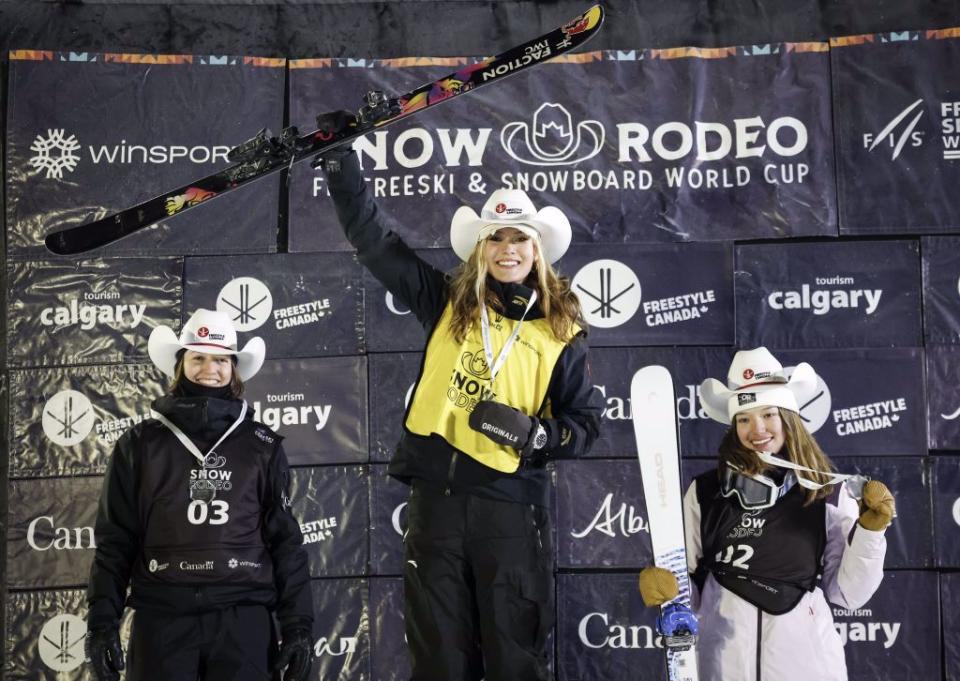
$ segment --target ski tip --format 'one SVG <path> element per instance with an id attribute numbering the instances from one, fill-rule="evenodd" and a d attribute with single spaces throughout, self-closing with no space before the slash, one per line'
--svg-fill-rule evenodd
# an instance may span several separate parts
<path id="1" fill-rule="evenodd" d="M 580 34 L 591 35 L 601 28 L 605 14 L 602 5 L 596 4 L 580 15 L 563 26 L 561 30 L 569 37 Z"/>
<path id="2" fill-rule="evenodd" d="M 44 243 L 47 250 L 56 255 L 70 255 L 75 254 L 73 250 L 69 248 L 67 241 L 64 237 L 62 231 L 52 233 L 46 236 L 44 240 Z"/>

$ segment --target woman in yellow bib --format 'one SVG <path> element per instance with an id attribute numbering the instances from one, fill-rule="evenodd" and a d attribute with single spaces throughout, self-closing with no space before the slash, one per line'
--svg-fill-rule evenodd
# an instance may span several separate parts
<path id="1" fill-rule="evenodd" d="M 548 678 L 546 641 L 554 619 L 553 557 L 549 521 L 549 476 L 543 465 L 549 458 L 582 456 L 597 437 L 602 405 L 589 377 L 586 336 L 576 296 L 550 265 L 564 254 L 571 240 L 570 223 L 560 210 L 550 207 L 538 211 L 522 190 L 498 190 L 489 197 L 480 214 L 461 206 L 451 221 L 451 246 L 464 263 L 449 275 L 424 262 L 391 231 L 387 230 L 362 177 L 356 155 L 346 149 L 323 160 L 340 223 L 362 262 L 391 293 L 412 310 L 429 335 L 421 369 L 403 424 L 401 438 L 388 473 L 411 486 L 404 568 L 406 636 L 412 663 L 412 681 L 537 681 Z M 332 132 L 352 123 L 348 113 L 330 114 L 320 127 Z"/>

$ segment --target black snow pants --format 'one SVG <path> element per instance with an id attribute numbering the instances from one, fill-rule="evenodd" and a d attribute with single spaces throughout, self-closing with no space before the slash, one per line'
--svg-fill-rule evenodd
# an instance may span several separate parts
<path id="1" fill-rule="evenodd" d="M 140 609 L 134 615 L 128 658 L 128 681 L 269 681 L 274 678 L 269 670 L 277 651 L 277 638 L 271 615 L 265 606 L 248 605 L 231 607 L 207 613 L 178 615 Z"/>
<path id="2" fill-rule="evenodd" d="M 405 627 L 412 665 L 412 681 L 545 681 L 548 677 L 547 639 L 554 622 L 554 582 L 550 533 L 546 509 L 531 505 L 487 499 L 467 494 L 446 495 L 437 486 L 414 480 L 408 510 L 408 529 L 404 541 Z"/>

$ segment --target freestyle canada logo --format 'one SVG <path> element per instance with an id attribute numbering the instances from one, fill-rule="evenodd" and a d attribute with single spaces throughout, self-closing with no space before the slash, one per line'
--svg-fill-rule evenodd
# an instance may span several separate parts
<path id="1" fill-rule="evenodd" d="M 41 424 L 44 433 L 50 441 L 60 446 L 73 446 L 84 440 L 93 429 L 95 418 L 93 406 L 87 397 L 78 391 L 70 389 L 58 392 L 47 401 L 42 409 Z"/>
<path id="2" fill-rule="evenodd" d="M 334 538 L 334 531 L 339 525 L 337 517 L 331 516 L 329 517 L 300 523 L 300 527 L 304 538 L 302 544 L 311 544 L 326 541 Z"/>
<path id="3" fill-rule="evenodd" d="M 64 128 L 48 128 L 45 134 L 37 134 L 29 148 L 35 154 L 29 158 L 28 164 L 36 174 L 44 173 L 45 179 L 64 180 L 64 172 L 73 172 L 83 159 L 95 165 L 168 165 L 176 163 L 209 164 L 226 164 L 229 146 L 179 145 L 147 145 L 130 143 L 123 139 L 117 144 L 88 145 L 84 149 L 75 134 L 68 134 Z"/>
<path id="4" fill-rule="evenodd" d="M 273 297 L 267 285 L 257 278 L 244 276 L 232 279 L 221 289 L 217 299 L 217 309 L 228 314 L 239 332 L 254 331 L 272 318 L 275 330 L 285 330 L 319 322 L 332 313 L 332 306 L 329 298 L 319 298 L 275 309 Z"/>
<path id="5" fill-rule="evenodd" d="M 85 659 L 84 648 L 84 640 L 87 630 L 86 622 L 81 618 L 72 614 L 64 613 L 55 616 L 46 622 L 40 630 L 37 646 L 38 652 L 44 665 L 55 672 L 70 672 L 78 669 Z"/>
<path id="6" fill-rule="evenodd" d="M 580 301 L 584 316 L 589 325 L 600 328 L 610 328 L 618 326 L 630 320 L 639 308 L 641 300 L 641 286 L 639 280 L 633 270 L 622 262 L 610 259 L 600 259 L 584 265 L 574 276 L 571 283 L 572 288 Z"/>

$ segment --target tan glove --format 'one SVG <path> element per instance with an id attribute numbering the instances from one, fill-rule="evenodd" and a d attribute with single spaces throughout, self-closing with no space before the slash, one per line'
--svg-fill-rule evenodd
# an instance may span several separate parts
<path id="1" fill-rule="evenodd" d="M 864 485 L 860 508 L 859 524 L 867 530 L 882 531 L 889 525 L 896 514 L 895 499 L 885 484 L 876 480 L 870 480 Z"/>
<path id="2" fill-rule="evenodd" d="M 678 596 L 679 588 L 676 578 L 673 573 L 668 570 L 659 567 L 651 566 L 643 569 L 639 575 L 639 590 L 645 605 L 649 607 L 658 606 L 672 600 Z"/>

